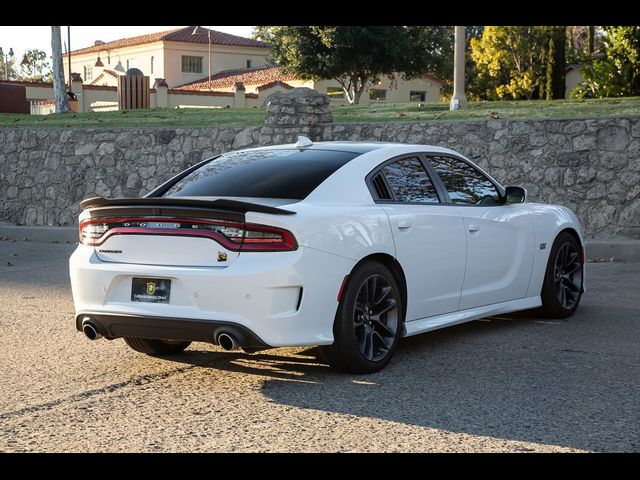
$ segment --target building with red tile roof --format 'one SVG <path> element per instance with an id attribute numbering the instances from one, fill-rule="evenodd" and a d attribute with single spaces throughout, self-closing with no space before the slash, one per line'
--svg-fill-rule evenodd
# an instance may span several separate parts
<path id="1" fill-rule="evenodd" d="M 170 87 L 196 81 L 211 71 L 212 75 L 231 69 L 249 69 L 267 65 L 267 57 L 270 51 L 270 46 L 264 42 L 212 30 L 199 26 L 189 26 L 183 28 L 125 38 L 107 42 L 96 40 L 93 46 L 71 51 L 71 71 L 80 74 L 84 83 L 91 83 L 106 70 L 114 72 L 118 75 L 123 74 L 130 68 L 137 68 L 150 77 L 151 85 L 158 78 L 164 78 Z M 67 58 L 65 53 L 65 74 L 68 78 Z"/>

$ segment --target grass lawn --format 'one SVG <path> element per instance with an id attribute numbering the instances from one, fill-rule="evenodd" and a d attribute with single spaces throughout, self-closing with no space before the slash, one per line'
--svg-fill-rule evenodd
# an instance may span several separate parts
<path id="1" fill-rule="evenodd" d="M 557 118 L 614 115 L 640 115 L 640 97 L 586 100 L 522 101 L 511 101 L 470 103 L 468 109 L 450 112 L 447 104 L 428 104 L 422 107 L 417 104 L 377 104 L 335 107 L 333 110 L 335 123 L 356 122 L 377 122 L 431 120 L 466 120 L 495 118 L 512 119 Z M 208 109 L 186 108 L 184 109 L 159 109 L 72 114 L 66 115 L 38 115 L 0 114 L 0 127 L 131 127 L 164 126 L 180 127 L 232 125 L 261 125 L 264 121 L 265 109 Z"/>

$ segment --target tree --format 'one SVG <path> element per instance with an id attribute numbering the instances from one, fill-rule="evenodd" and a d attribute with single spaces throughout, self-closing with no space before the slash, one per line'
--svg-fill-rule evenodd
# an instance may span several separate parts
<path id="1" fill-rule="evenodd" d="M 566 26 L 486 26 L 480 38 L 471 38 L 471 57 L 475 61 L 477 94 L 490 98 L 509 98 L 518 99 L 547 98 L 564 98 L 564 83 L 566 32 Z"/>
<path id="2" fill-rule="evenodd" d="M 590 97 L 633 96 L 640 95 L 640 26 L 604 26 L 597 28 L 602 31 L 600 51 L 600 56 L 582 70 L 585 81 L 580 83 L 570 94 L 575 97 Z"/>
<path id="3" fill-rule="evenodd" d="M 590 63 L 593 59 L 594 53 L 601 48 L 601 39 L 602 31 L 590 26 L 567 26 L 567 37 L 566 60 L 567 64 L 579 64 Z"/>
<path id="4" fill-rule="evenodd" d="M 4 54 L 0 56 L 0 78 L 7 80 L 16 79 L 18 76 L 15 70 L 15 58 L 8 56 L 5 51 Z M 6 72 L 5 71 L 5 54 L 7 59 Z"/>
<path id="5" fill-rule="evenodd" d="M 540 82 L 544 80 L 543 52 L 548 48 L 548 35 L 544 27 L 528 26 L 486 26 L 480 39 L 471 39 L 471 55 L 476 64 L 478 72 L 487 84 L 486 94 L 490 97 L 503 99 L 509 97 L 516 99 L 522 98 L 531 99 L 540 91 Z"/>
<path id="6" fill-rule="evenodd" d="M 314 80 L 335 79 L 342 87 L 350 103 L 357 104 L 366 88 L 373 81 L 381 75 L 388 75 L 393 78 L 398 73 L 405 79 L 415 78 L 430 71 L 436 62 L 436 55 L 433 44 L 433 36 L 425 33 L 424 27 L 396 26 L 265 26 L 254 29 L 254 36 L 272 44 L 272 54 L 276 64 L 282 66 L 285 71 L 296 74 L 302 79 Z"/>
<path id="7" fill-rule="evenodd" d="M 46 54 L 44 51 L 37 49 L 26 50 L 25 55 L 28 63 L 21 65 L 21 78 L 36 81 L 47 81 L 51 79 L 51 67 Z"/>
<path id="8" fill-rule="evenodd" d="M 546 97 L 547 100 L 564 98 L 565 92 L 566 44 L 566 26 L 554 26 L 548 28 L 548 49 L 546 53 L 546 72 L 547 70 Z"/>
<path id="9" fill-rule="evenodd" d="M 51 41 L 53 56 L 53 72 L 52 70 L 55 104 L 55 113 L 67 113 L 71 112 L 67 96 L 65 90 L 65 85 L 63 64 L 61 40 L 60 26 L 51 26 Z"/>
<path id="10" fill-rule="evenodd" d="M 603 40 L 606 56 L 616 69 L 623 85 L 624 94 L 629 95 L 640 95 L 640 26 L 608 26 L 603 28 L 605 34 Z"/>

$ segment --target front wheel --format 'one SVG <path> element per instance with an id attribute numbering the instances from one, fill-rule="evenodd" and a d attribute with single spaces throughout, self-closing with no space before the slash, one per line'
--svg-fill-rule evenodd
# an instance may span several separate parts
<path id="1" fill-rule="evenodd" d="M 547 317 L 554 318 L 566 318 L 572 315 L 578 307 L 581 298 L 583 286 L 583 260 L 581 252 L 581 246 L 574 236 L 566 232 L 561 232 L 554 242 L 550 253 L 541 294 L 542 310 Z"/>
<path id="2" fill-rule="evenodd" d="M 389 269 L 377 262 L 366 262 L 356 269 L 350 276 L 343 292 L 334 323 L 334 344 L 320 347 L 320 354 L 333 368 L 352 373 L 371 373 L 381 370 L 390 360 L 395 350 L 402 331 L 403 307 L 399 289 L 396 281 Z"/>
<path id="3" fill-rule="evenodd" d="M 167 340 L 150 339 L 133 337 L 124 337 L 126 344 L 131 348 L 136 351 L 150 355 L 167 355 L 179 353 L 186 349 L 192 342 L 187 341 Z"/>

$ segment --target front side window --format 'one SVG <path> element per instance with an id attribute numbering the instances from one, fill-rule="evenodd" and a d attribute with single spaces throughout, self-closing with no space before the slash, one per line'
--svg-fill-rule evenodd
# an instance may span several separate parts
<path id="1" fill-rule="evenodd" d="M 381 170 L 385 177 L 396 202 L 407 203 L 440 203 L 435 189 L 428 175 L 418 157 L 411 157 L 398 160 L 385 166 Z"/>
<path id="2" fill-rule="evenodd" d="M 483 174 L 478 170 L 469 164 L 461 160 L 455 158 L 434 156 L 428 158 L 443 183 L 448 192 L 452 202 L 456 204 L 477 205 L 498 205 L 502 203 L 500 194 L 496 186 Z"/>
<path id="3" fill-rule="evenodd" d="M 386 89 L 371 89 L 370 92 L 370 100 L 375 101 L 385 101 L 386 99 Z"/>
<path id="4" fill-rule="evenodd" d="M 182 73 L 202 73 L 202 67 L 203 57 L 197 56 L 187 56 L 183 55 L 181 58 L 182 64 Z"/>
<path id="5" fill-rule="evenodd" d="M 172 185 L 162 196 L 193 196 L 274 198 L 302 200 L 335 171 L 360 154 L 358 153 L 309 149 L 304 150 L 270 149 L 226 153 L 200 167 Z"/>

